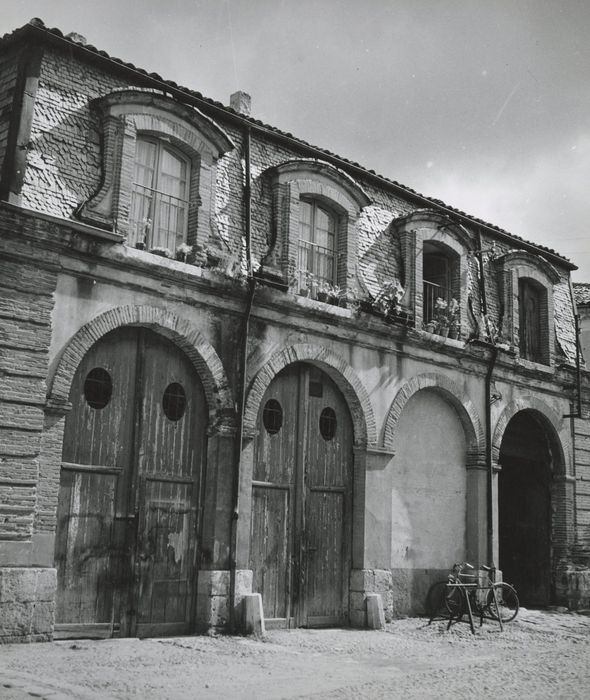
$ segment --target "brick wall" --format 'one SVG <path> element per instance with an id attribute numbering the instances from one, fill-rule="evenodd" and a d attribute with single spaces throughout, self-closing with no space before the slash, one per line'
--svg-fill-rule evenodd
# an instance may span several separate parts
<path id="1" fill-rule="evenodd" d="M 576 523 L 576 550 L 577 558 L 585 564 L 590 566 L 590 419 L 574 420 L 574 442 L 576 473 L 575 493 Z"/>
<path id="2" fill-rule="evenodd" d="M 15 239 L 1 233 L 7 221 L 0 221 L 0 394 L 2 401 L 0 408 L 0 540 L 29 540 L 32 535 L 37 497 L 37 490 L 48 364 L 48 350 L 51 338 L 51 314 L 57 273 L 51 269 L 51 255 L 44 251 L 43 262 L 33 260 L 35 253 L 24 240 L 15 244 Z M 29 258 L 30 262 L 24 263 L 23 258 Z"/>
<path id="3" fill-rule="evenodd" d="M 2 167 L 5 157 L 11 118 L 13 111 L 13 105 L 18 76 L 18 60 L 21 52 L 16 48 L 0 56 L 0 174 L 2 171 Z"/>

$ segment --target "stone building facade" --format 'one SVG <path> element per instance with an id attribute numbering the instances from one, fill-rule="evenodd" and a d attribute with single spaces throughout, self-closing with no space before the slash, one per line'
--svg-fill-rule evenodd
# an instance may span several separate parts
<path id="1" fill-rule="evenodd" d="M 590 526 L 590 430 L 584 418 L 587 377 L 577 366 L 571 263 L 552 250 L 535 245 L 249 117 L 247 95 L 236 93 L 228 107 L 101 52 L 76 34 L 65 36 L 35 20 L 0 41 L 0 632 L 3 640 L 39 640 L 62 636 L 188 633 L 208 626 L 239 628 L 243 596 L 261 592 L 267 624 L 294 626 L 367 624 L 366 595 L 380 594 L 387 618 L 422 610 L 427 589 L 457 560 L 495 564 L 517 587 L 524 603 L 587 605 L 584 546 Z"/>

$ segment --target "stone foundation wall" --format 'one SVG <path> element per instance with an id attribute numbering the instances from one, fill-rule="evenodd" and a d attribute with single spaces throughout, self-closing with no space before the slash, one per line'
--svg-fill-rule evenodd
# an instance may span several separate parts
<path id="1" fill-rule="evenodd" d="M 367 606 L 366 601 L 367 593 L 376 593 L 381 595 L 386 621 L 391 621 L 394 616 L 394 607 L 392 574 L 391 570 L 371 569 L 352 569 L 350 576 L 349 621 L 352 627 L 367 628 Z"/>
<path id="2" fill-rule="evenodd" d="M 57 581 L 56 570 L 51 568 L 13 568 L 5 567 L 0 569 L 0 643 L 50 641 L 53 635 L 55 612 L 55 600 Z"/>
<path id="3" fill-rule="evenodd" d="M 197 629 L 226 628 L 230 622 L 230 572 L 226 570 L 203 570 L 198 573 L 196 615 Z M 252 570 L 236 570 L 234 605 L 235 620 L 239 624 L 241 620 L 241 604 L 244 596 L 252 592 Z"/>

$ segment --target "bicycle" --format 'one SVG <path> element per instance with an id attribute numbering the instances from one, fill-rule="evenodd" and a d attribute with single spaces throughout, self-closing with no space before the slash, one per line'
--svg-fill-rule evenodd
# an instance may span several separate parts
<path id="1" fill-rule="evenodd" d="M 477 570 L 466 561 L 461 564 L 455 564 L 449 575 L 445 603 L 450 614 L 456 616 L 460 619 L 465 612 L 465 603 L 478 613 L 481 621 L 484 617 L 489 617 L 502 623 L 507 623 L 513 620 L 517 616 L 519 608 L 519 600 L 515 589 L 509 583 L 493 581 L 496 568 L 482 565 Z"/>
<path id="2" fill-rule="evenodd" d="M 430 616 L 430 623 L 443 609 L 449 619 L 448 629 L 454 621 L 460 621 L 467 612 L 472 631 L 474 634 L 473 619 L 474 612 L 480 617 L 480 627 L 485 617 L 498 621 L 500 626 L 513 620 L 518 613 L 519 603 L 516 591 L 508 582 L 494 582 L 495 568 L 483 565 L 477 570 L 467 562 L 454 564 L 447 581 L 439 581 L 432 585 L 427 595 L 426 608 Z"/>

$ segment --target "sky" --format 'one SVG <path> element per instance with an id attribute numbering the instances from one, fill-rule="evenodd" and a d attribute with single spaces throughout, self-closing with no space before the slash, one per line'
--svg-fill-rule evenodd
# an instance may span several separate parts
<path id="1" fill-rule="evenodd" d="M 236 89 L 251 93 L 253 117 L 362 165 L 430 197 L 434 197 L 526 239 L 557 250 L 580 268 L 572 274 L 575 282 L 590 281 L 590 233 L 586 209 L 590 175 L 590 1 L 579 0 L 165 0 L 0 0 L 0 35 L 9 32 L 36 17 L 66 33 L 76 31 L 101 50 L 226 104 Z"/>

